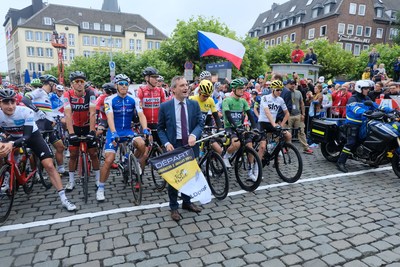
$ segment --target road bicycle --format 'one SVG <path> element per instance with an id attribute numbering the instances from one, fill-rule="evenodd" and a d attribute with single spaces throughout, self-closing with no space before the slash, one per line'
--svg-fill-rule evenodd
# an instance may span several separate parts
<path id="1" fill-rule="evenodd" d="M 150 165 L 151 171 L 152 180 L 153 180 L 155 186 L 155 190 L 160 191 L 164 190 L 166 186 L 166 180 L 161 177 L 151 164 L 149 164 L 149 160 L 153 158 L 157 157 L 164 153 L 164 151 L 160 145 L 156 142 L 147 137 L 146 142 L 146 144 L 148 148 L 148 153 L 146 163 L 146 165 Z M 151 129 L 153 138 L 157 132 L 157 130 Z"/>
<path id="2" fill-rule="evenodd" d="M 19 186 L 22 186 L 25 193 L 29 195 L 32 191 L 37 171 L 36 162 L 37 162 L 36 157 L 29 148 L 20 147 L 22 148 L 13 148 L 11 153 L 8 156 L 0 170 L 0 224 L 3 224 L 8 218 L 12 208 L 14 197 Z"/>
<path id="3" fill-rule="evenodd" d="M 91 166 L 91 162 L 88 156 L 87 147 L 87 141 L 91 141 L 85 136 L 80 136 L 79 138 L 78 136 L 79 143 L 79 147 L 78 151 L 79 151 L 77 166 L 78 174 L 81 177 L 77 181 L 78 184 L 81 183 L 83 188 L 83 194 L 84 202 L 87 203 L 88 199 L 88 187 L 90 174 Z"/>

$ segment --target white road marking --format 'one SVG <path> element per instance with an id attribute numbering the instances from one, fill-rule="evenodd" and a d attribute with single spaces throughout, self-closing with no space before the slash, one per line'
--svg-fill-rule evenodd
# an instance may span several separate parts
<path id="1" fill-rule="evenodd" d="M 76 215 L 68 216 L 61 218 L 39 221 L 21 224 L 17 224 L 4 226 L 0 227 L 0 232 L 17 230 L 31 228 L 41 226 L 49 225 L 77 220 L 96 217 L 101 216 L 134 211 L 141 210 L 147 210 L 149 209 L 166 207 L 170 204 L 166 201 L 165 203 L 153 204 L 121 208 L 98 212 L 81 214 Z M 318 181 L 323 180 L 348 176 L 355 176 L 363 174 L 370 173 L 392 170 L 392 166 L 387 166 L 389 167 L 385 167 L 360 171 L 347 173 L 342 173 L 334 174 L 318 177 L 303 179 L 299 180 L 296 184 Z M 256 191 L 266 190 L 271 188 L 289 186 L 292 184 L 284 183 L 273 184 L 269 185 L 259 186 Z M 228 197 L 242 194 L 249 193 L 249 192 L 242 190 L 237 191 L 228 193 Z"/>

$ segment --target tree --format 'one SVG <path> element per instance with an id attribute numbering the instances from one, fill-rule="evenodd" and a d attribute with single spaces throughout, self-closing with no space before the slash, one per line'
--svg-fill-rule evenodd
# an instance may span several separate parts
<path id="1" fill-rule="evenodd" d="M 396 34 L 393 37 L 393 43 L 399 45 L 400 45 L 400 12 L 397 12 L 396 17 L 396 19 L 394 23 L 393 24 L 393 25 L 397 31 L 396 30 Z"/>
<path id="2" fill-rule="evenodd" d="M 242 42 L 246 49 L 246 52 L 242 63 L 240 72 L 236 69 L 234 69 L 234 77 L 243 76 L 249 78 L 255 78 L 262 74 L 264 74 L 268 68 L 267 62 L 265 61 L 266 57 L 267 51 L 265 50 L 263 42 L 256 38 L 247 36 Z"/>

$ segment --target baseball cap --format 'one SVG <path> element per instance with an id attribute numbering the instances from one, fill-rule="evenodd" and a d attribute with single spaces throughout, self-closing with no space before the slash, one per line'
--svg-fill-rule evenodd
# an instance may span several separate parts
<path id="1" fill-rule="evenodd" d="M 324 83 L 325 79 L 325 77 L 324 76 L 320 76 L 318 79 L 318 82 L 323 83 Z"/>
<path id="2" fill-rule="evenodd" d="M 265 78 L 264 75 L 261 75 L 257 77 L 260 78 L 264 79 Z"/>
<path id="3" fill-rule="evenodd" d="M 295 84 L 296 82 L 292 79 L 288 79 L 286 82 L 286 84 Z"/>
<path id="4" fill-rule="evenodd" d="M 306 80 L 302 79 L 300 81 L 301 86 L 302 85 L 307 85 L 307 84 Z"/>

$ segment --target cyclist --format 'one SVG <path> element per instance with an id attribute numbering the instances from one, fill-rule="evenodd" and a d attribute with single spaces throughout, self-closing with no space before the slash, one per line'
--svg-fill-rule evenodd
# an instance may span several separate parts
<path id="1" fill-rule="evenodd" d="M 234 130 L 234 129 L 243 125 L 244 117 L 245 112 L 250 121 L 252 129 L 256 129 L 256 125 L 252 115 L 251 115 L 250 108 L 246 100 L 242 98 L 245 85 L 241 79 L 236 79 L 231 82 L 230 86 L 234 95 L 223 99 L 222 108 L 224 116 L 224 126 L 227 133 L 230 133 L 231 137 L 231 143 L 226 152 L 224 156 L 224 162 L 227 162 L 234 152 L 236 152 L 240 147 L 240 142 L 238 142 L 238 138 Z M 251 166 L 248 172 L 249 179 L 253 181 L 257 180 L 257 175 L 253 174 L 256 172 Z M 252 147 L 252 140 L 245 140 L 247 146 Z"/>
<path id="2" fill-rule="evenodd" d="M 98 136 L 100 135 L 108 128 L 107 117 L 105 113 L 104 106 L 104 102 L 106 98 L 116 93 L 117 91 L 113 83 L 109 82 L 111 83 L 106 83 L 102 85 L 102 88 L 104 92 L 96 101 L 96 113 L 98 117 L 98 126 L 96 134 Z"/>
<path id="3" fill-rule="evenodd" d="M 130 80 L 125 74 L 118 74 L 114 80 L 117 89 L 117 93 L 109 97 L 105 100 L 105 110 L 107 117 L 108 126 L 109 126 L 106 136 L 105 151 L 105 159 L 104 164 L 101 169 L 101 173 L 100 180 L 96 196 L 97 201 L 104 201 L 105 199 L 104 190 L 104 184 L 109 176 L 111 165 L 114 161 L 116 152 L 118 148 L 117 142 L 125 140 L 120 140 L 119 136 L 136 136 L 131 127 L 132 119 L 136 110 L 145 135 L 150 135 L 151 131 L 147 127 L 147 121 L 139 105 L 133 96 L 127 93 Z M 140 159 L 144 154 L 146 150 L 145 141 L 140 137 L 135 137 L 132 141 L 135 148 L 135 156 Z M 136 170 L 140 172 L 141 174 L 141 170 Z"/>
<path id="4" fill-rule="evenodd" d="M 20 147 L 24 145 L 30 148 L 33 152 L 40 160 L 42 165 L 46 170 L 50 177 L 51 182 L 58 192 L 61 202 L 63 207 L 70 211 L 76 210 L 76 206 L 71 202 L 68 199 L 65 194 L 60 177 L 53 164 L 52 156 L 52 152 L 40 133 L 35 122 L 35 116 L 33 111 L 26 107 L 16 105 L 16 93 L 12 90 L 8 89 L 0 90 L 0 105 L 1 109 L 0 114 L 0 124 L 3 131 L 7 134 L 9 134 L 8 142 L 0 144 L 0 157 L 4 157 L 10 153 L 14 147 Z"/>
<path id="5" fill-rule="evenodd" d="M 212 76 L 212 74 L 208 71 L 202 71 L 200 74 L 200 83 L 203 80 L 207 80 L 211 82 Z M 197 84 L 194 90 L 194 95 L 198 95 L 199 93 L 199 87 Z"/>
<path id="6" fill-rule="evenodd" d="M 55 87 L 59 84 L 58 80 L 53 76 L 47 74 L 39 77 L 42 83 L 42 88 L 38 88 L 33 91 L 28 93 L 22 98 L 22 102 L 28 107 L 35 111 L 35 117 L 36 123 L 38 127 L 41 131 L 52 131 L 53 129 L 54 119 L 52 115 L 52 106 L 50 100 L 49 95 Z M 57 169 L 59 173 L 63 174 L 67 171 L 65 171 L 63 159 L 64 147 L 62 140 L 58 137 L 56 132 L 54 131 L 49 134 L 49 142 L 52 144 L 56 151 L 55 156 L 57 164 Z"/>
<path id="7" fill-rule="evenodd" d="M 65 90 L 63 85 L 57 85 L 56 88 L 55 92 L 50 93 L 49 96 L 49 97 L 51 104 L 52 111 L 51 115 L 54 119 L 55 118 L 58 116 L 60 117 L 63 124 L 65 124 L 64 113 L 64 92 Z"/>
<path id="8" fill-rule="evenodd" d="M 31 85 L 34 89 L 39 88 L 40 88 L 44 85 L 43 84 L 40 79 L 36 78 L 37 79 L 33 79 L 31 83 Z"/>
<path id="9" fill-rule="evenodd" d="M 97 184 L 100 178 L 99 161 L 97 153 L 97 145 L 95 129 L 95 119 L 96 107 L 95 102 L 96 98 L 93 91 L 89 89 L 84 89 L 86 77 L 85 73 L 78 71 L 70 72 L 69 78 L 71 83 L 71 90 L 65 92 L 64 97 L 64 108 L 66 125 L 69 133 L 69 149 L 70 153 L 69 168 L 69 181 L 66 186 L 66 190 L 70 191 L 74 189 L 75 185 L 75 172 L 77 165 L 77 161 L 79 154 L 79 146 L 80 142 L 78 136 L 86 136 L 87 140 L 88 153 L 90 157 Z"/>

